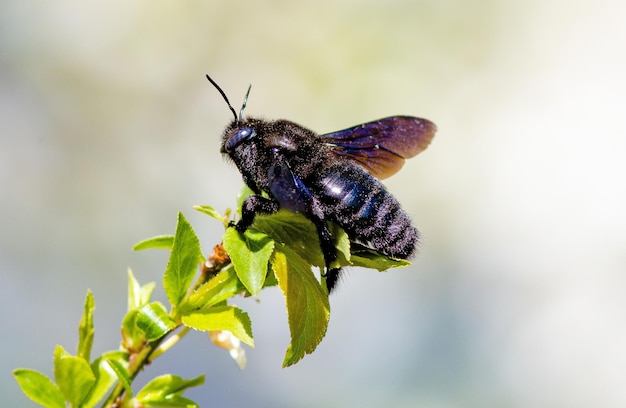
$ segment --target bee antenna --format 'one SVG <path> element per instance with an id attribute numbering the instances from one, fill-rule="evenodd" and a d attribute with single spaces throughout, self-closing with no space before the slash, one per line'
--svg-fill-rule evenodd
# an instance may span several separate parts
<path id="1" fill-rule="evenodd" d="M 246 106 L 247 102 L 251 89 L 251 84 L 250 84 L 244 99 L 239 115 L 239 118 L 242 119 L 243 117 L 243 113 Z"/>
<path id="2" fill-rule="evenodd" d="M 229 108 L 233 114 L 235 118 L 236 123 L 237 121 L 238 123 L 239 119 L 237 116 L 236 112 L 232 106 L 231 105 L 225 93 L 213 79 L 207 74 L 206 77 L 215 87 L 220 93 L 227 104 Z M 244 102 L 244 108 L 245 106 L 245 100 Z M 242 113 L 243 111 L 243 106 L 242 108 Z M 246 99 L 247 101 L 247 97 L 246 95 Z"/>

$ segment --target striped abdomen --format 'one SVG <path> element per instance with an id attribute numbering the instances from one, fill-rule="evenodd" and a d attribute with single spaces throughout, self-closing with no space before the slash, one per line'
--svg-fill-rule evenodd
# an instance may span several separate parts
<path id="1" fill-rule="evenodd" d="M 319 201 L 328 220 L 334 221 L 346 231 L 352 240 L 359 242 L 385 255 L 396 258 L 406 259 L 412 256 L 415 251 L 418 239 L 418 232 L 413 226 L 407 213 L 401 208 L 399 203 L 384 187 L 379 181 L 357 166 L 343 166 L 334 166 L 326 170 L 318 180 L 319 189 L 315 189 Z"/>

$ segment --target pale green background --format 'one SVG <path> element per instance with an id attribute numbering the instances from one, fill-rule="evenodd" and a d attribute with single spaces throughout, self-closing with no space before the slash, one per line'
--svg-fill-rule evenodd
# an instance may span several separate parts
<path id="1" fill-rule="evenodd" d="M 25 365 L 51 374 L 53 350 L 57 342 L 74 351 L 85 290 L 92 288 L 97 303 L 95 353 L 117 347 L 126 294 L 126 267 L 131 266 L 140 281 L 158 280 L 157 298 L 164 299 L 160 279 L 168 255 L 164 252 L 131 253 L 132 244 L 144 238 L 174 231 L 177 210 L 183 210 L 197 230 L 206 253 L 220 239 L 220 225 L 190 209 L 193 204 L 210 204 L 221 210 L 233 205 L 242 181 L 234 166 L 224 163 L 218 152 L 219 135 L 232 116 L 217 92 L 203 77 L 208 72 L 221 84 L 238 110 L 248 84 L 253 83 L 247 114 L 291 119 L 323 133 L 392 114 L 413 114 L 434 120 L 440 129 L 431 147 L 386 183 L 414 218 L 425 238 L 413 267 L 383 274 L 352 269 L 333 298 L 329 332 L 316 352 L 291 369 L 280 368 L 288 336 L 284 305 L 277 289 L 261 294 L 260 302 L 240 301 L 253 318 L 256 349 L 248 349 L 249 367 L 243 372 L 202 334 L 195 333 L 142 373 L 140 382 L 169 371 L 189 378 L 206 372 L 206 384 L 188 393 L 205 407 L 621 407 L 626 405 L 626 138 L 626 2 L 606 0 L 451 1 L 162 1 L 6 1 L 0 4 L 0 308 L 1 312 L 0 393 L 4 406 L 31 406 L 10 376 L 10 369 Z"/>

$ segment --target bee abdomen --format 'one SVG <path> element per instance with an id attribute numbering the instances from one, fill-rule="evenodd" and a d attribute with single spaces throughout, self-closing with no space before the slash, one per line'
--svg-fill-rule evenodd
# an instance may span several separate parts
<path id="1" fill-rule="evenodd" d="M 345 229 L 354 233 L 355 239 L 362 241 L 383 254 L 396 258 L 406 259 L 411 257 L 415 251 L 418 239 L 418 232 L 412 224 L 408 215 L 393 196 L 384 189 L 372 194 L 357 214 L 354 223 L 358 228 L 351 228 L 351 223 L 346 224 Z"/>
<path id="2" fill-rule="evenodd" d="M 327 217 L 340 225 L 348 234 L 352 240 L 362 243 L 390 257 L 405 259 L 409 258 L 414 254 L 418 240 L 418 232 L 412 224 L 409 216 L 401 207 L 398 201 L 390 193 L 386 191 L 383 185 L 368 174 L 356 172 L 347 177 L 345 173 L 342 178 L 334 174 L 323 179 L 325 193 L 321 200 L 324 201 Z"/>

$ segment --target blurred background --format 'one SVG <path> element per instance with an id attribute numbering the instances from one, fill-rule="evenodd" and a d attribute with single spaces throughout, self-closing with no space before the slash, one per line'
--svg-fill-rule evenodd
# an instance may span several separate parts
<path id="1" fill-rule="evenodd" d="M 220 84 L 238 110 L 249 83 L 253 85 L 246 114 L 270 118 L 287 118 L 324 133 L 397 113 L 431 118 L 440 128 L 432 146 L 385 183 L 413 217 L 423 236 L 420 254 L 410 268 L 381 273 L 353 268 L 331 300 L 332 312 L 328 333 L 316 352 L 292 368 L 280 369 L 289 336 L 282 296 L 276 288 L 239 303 L 252 317 L 256 348 L 247 350 L 249 367 L 242 371 L 202 333 L 194 333 L 141 373 L 140 383 L 166 372 L 192 378 L 205 372 L 206 383 L 187 394 L 206 407 L 621 407 L 626 405 L 626 138 L 626 3 L 608 0 L 451 1 L 188 1 L 28 2 L 11 0 L 0 3 L 0 319 L 2 340 L 0 393 L 6 406 L 32 406 L 9 374 L 14 367 L 31 367 L 52 376 L 52 353 L 57 343 L 74 352 L 86 289 L 93 290 L 96 302 L 94 354 L 119 347 L 119 325 L 126 308 L 126 269 L 131 267 L 140 282 L 157 281 L 156 299 L 165 300 L 160 280 L 169 255 L 165 251 L 131 252 L 133 244 L 152 235 L 174 233 L 177 212 L 182 210 L 194 226 L 207 255 L 223 232 L 219 223 L 192 210 L 194 204 L 209 204 L 221 211 L 233 206 L 242 182 L 236 168 L 219 157 L 219 136 L 232 117 L 219 93 L 203 78 L 207 72 Z"/>

